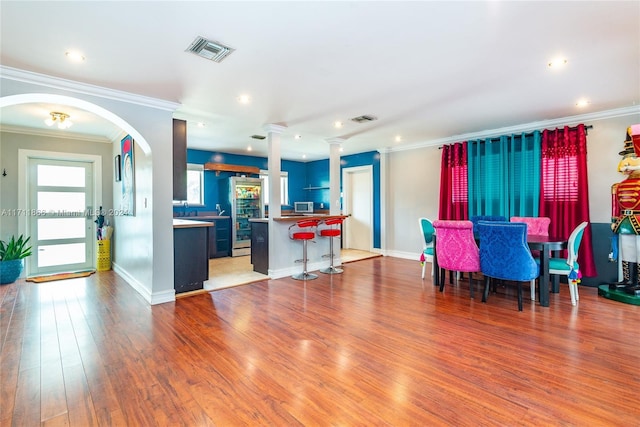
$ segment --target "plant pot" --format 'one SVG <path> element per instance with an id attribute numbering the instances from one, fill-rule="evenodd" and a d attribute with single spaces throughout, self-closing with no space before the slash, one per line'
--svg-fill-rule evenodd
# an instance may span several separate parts
<path id="1" fill-rule="evenodd" d="M 14 283 L 20 275 L 23 269 L 23 259 L 15 259 L 17 260 L 0 261 L 0 285 Z"/>

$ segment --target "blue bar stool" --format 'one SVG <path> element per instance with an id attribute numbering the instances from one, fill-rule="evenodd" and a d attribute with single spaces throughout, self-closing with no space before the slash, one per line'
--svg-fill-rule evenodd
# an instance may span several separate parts
<path id="1" fill-rule="evenodd" d="M 303 264 L 303 272 L 292 276 L 293 279 L 300 280 L 311 280 L 319 277 L 315 274 L 307 272 L 307 244 L 309 240 L 313 240 L 315 237 L 316 228 L 319 221 L 314 219 L 307 220 L 301 220 L 297 222 L 289 227 L 289 239 L 302 241 L 303 247 L 303 256 L 302 260 Z"/>

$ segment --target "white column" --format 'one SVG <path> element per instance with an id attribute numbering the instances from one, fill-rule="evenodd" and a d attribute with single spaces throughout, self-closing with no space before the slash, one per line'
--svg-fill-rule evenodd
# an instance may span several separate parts
<path id="1" fill-rule="evenodd" d="M 280 136 L 288 127 L 276 124 L 267 124 L 262 127 L 267 132 L 268 152 L 269 199 L 268 201 L 269 205 L 268 213 L 269 217 L 269 235 L 274 236 L 278 232 L 275 228 L 273 218 L 281 217 L 281 203 L 280 205 L 281 195 L 280 183 L 281 175 L 281 144 Z M 282 250 L 279 246 L 279 239 L 269 238 L 269 270 L 274 269 L 275 260 L 275 254 Z"/>
<path id="2" fill-rule="evenodd" d="M 337 215 L 341 214 L 340 193 L 340 148 L 345 139 L 341 138 L 330 138 L 325 140 L 330 144 L 329 174 L 330 182 L 329 200 L 330 204 L 329 215 Z"/>

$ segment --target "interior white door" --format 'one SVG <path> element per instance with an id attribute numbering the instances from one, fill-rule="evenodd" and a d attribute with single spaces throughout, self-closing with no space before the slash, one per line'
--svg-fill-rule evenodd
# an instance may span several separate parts
<path id="1" fill-rule="evenodd" d="M 349 215 L 346 221 L 345 231 L 346 237 L 346 248 L 368 251 L 372 251 L 373 215 L 373 202 L 372 191 L 373 176 L 371 166 L 365 167 L 347 168 L 343 170 L 343 178 L 345 202 L 345 213 Z"/>
<path id="2" fill-rule="evenodd" d="M 31 237 L 32 250 L 33 254 L 29 262 L 28 274 L 32 276 L 88 269 L 95 267 L 94 247 L 95 235 L 93 196 L 93 163 L 84 161 L 59 160 L 36 158 L 28 158 L 28 195 L 27 199 L 28 225 L 28 232 Z"/>

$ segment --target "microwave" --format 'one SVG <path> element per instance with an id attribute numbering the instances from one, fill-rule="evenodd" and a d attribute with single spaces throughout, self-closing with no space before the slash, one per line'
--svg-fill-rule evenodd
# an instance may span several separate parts
<path id="1" fill-rule="evenodd" d="M 297 213 L 313 213 L 314 209 L 313 202 L 294 202 L 294 212 Z"/>

